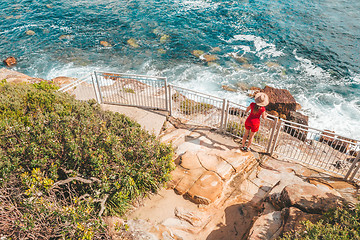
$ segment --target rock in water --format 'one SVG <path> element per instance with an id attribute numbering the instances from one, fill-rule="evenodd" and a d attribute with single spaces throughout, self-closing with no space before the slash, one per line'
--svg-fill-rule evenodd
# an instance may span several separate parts
<path id="1" fill-rule="evenodd" d="M 15 66 L 17 63 L 16 59 L 14 58 L 16 57 L 12 57 L 12 56 L 7 58 L 3 61 L 5 65 L 9 67 Z"/>
<path id="2" fill-rule="evenodd" d="M 133 38 L 131 38 L 127 40 L 127 44 L 134 48 L 139 48 L 140 47 L 136 40 Z"/>
<path id="3" fill-rule="evenodd" d="M 215 61 L 219 58 L 217 56 L 208 54 L 203 54 L 205 55 L 202 55 L 201 59 L 207 61 L 205 62 L 210 62 Z"/>
<path id="4" fill-rule="evenodd" d="M 35 35 L 35 32 L 32 30 L 28 30 L 27 29 L 26 34 L 30 36 Z"/>
<path id="5" fill-rule="evenodd" d="M 69 40 L 73 37 L 70 35 L 62 35 L 58 38 L 61 40 L 65 40 L 63 39 Z"/>
<path id="6" fill-rule="evenodd" d="M 104 46 L 105 47 L 111 47 L 112 46 L 109 42 L 105 41 L 100 41 L 100 45 Z"/>
<path id="7" fill-rule="evenodd" d="M 278 89 L 267 86 L 263 89 L 263 92 L 267 94 L 269 98 L 269 105 L 265 108 L 269 111 L 274 110 L 278 112 L 280 114 L 284 114 L 288 116 L 290 113 L 290 111 L 296 111 L 296 102 L 294 98 L 288 90 L 284 89 Z"/>
<path id="8" fill-rule="evenodd" d="M 162 43 L 162 44 L 168 41 L 170 37 L 169 35 L 165 34 L 163 35 L 162 35 L 160 39 L 160 43 Z"/>
<path id="9" fill-rule="evenodd" d="M 204 54 L 204 51 L 200 50 L 194 50 L 191 52 L 195 57 L 199 57 Z"/>

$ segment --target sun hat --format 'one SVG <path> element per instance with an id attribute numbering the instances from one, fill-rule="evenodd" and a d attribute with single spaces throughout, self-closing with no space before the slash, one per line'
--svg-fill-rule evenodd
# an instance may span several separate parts
<path id="1" fill-rule="evenodd" d="M 256 94 L 255 97 L 255 101 L 258 106 L 267 106 L 269 104 L 269 100 L 268 95 L 262 92 L 260 92 Z"/>

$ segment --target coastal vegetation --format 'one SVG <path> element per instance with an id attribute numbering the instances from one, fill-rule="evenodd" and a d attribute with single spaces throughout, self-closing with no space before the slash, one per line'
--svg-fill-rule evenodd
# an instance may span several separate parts
<path id="1" fill-rule="evenodd" d="M 82 102 L 76 100 L 68 94 L 56 91 L 57 87 L 47 82 L 42 82 L 35 84 L 11 84 L 3 80 L 0 85 L 0 227 L 0 237 L 7 237 L 11 239 L 89 239 L 108 238 L 106 227 L 100 217 L 108 215 L 122 215 L 133 200 L 148 193 L 157 191 L 158 187 L 169 179 L 169 173 L 174 168 L 172 160 L 173 151 L 171 146 L 160 143 L 155 137 L 142 129 L 138 124 L 121 114 L 101 110 L 99 105 L 94 101 Z"/>
<path id="2" fill-rule="evenodd" d="M 280 240 L 289 240 L 293 239 L 302 240 L 311 240 L 315 239 L 332 240 L 351 240 L 360 239 L 360 204 L 357 204 L 355 208 L 351 209 L 345 206 L 340 208 L 334 209 L 324 214 L 321 220 L 315 223 L 308 221 L 302 222 L 302 226 L 303 230 L 289 233 L 286 233 L 284 237 L 280 238 Z"/>

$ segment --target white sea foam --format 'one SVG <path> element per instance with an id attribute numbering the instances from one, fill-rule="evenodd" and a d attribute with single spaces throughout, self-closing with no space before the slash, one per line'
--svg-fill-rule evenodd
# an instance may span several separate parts
<path id="1" fill-rule="evenodd" d="M 330 74 L 328 73 L 320 67 L 317 66 L 313 64 L 310 60 L 297 56 L 296 52 L 296 48 L 293 52 L 293 53 L 295 57 L 300 63 L 300 65 L 296 68 L 294 69 L 297 70 L 304 71 L 308 76 L 321 77 L 330 77 Z"/>
<path id="2" fill-rule="evenodd" d="M 178 1 L 178 4 L 181 5 L 181 11 L 186 11 L 192 9 L 201 9 L 216 8 L 221 3 L 214 3 L 204 0 L 187 0 L 183 1 Z"/>
<path id="3" fill-rule="evenodd" d="M 239 34 L 241 35 L 236 35 L 231 39 L 226 42 L 231 43 L 232 43 L 236 41 L 243 41 L 252 42 L 254 46 L 255 50 L 255 52 L 254 53 L 262 59 L 266 57 L 278 57 L 283 55 L 285 54 L 281 51 L 277 50 L 275 44 L 269 43 L 260 37 L 252 35 L 245 35 Z M 242 45 L 238 46 L 238 47 L 250 53 L 249 48 L 247 48 Z"/>

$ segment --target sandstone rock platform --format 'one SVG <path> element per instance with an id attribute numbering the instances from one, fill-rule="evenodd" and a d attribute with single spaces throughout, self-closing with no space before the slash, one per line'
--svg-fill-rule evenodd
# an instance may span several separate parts
<path id="1" fill-rule="evenodd" d="M 184 124 L 176 124 L 176 127 L 167 121 L 164 130 L 160 136 L 162 142 L 171 143 L 176 150 L 175 162 L 177 167 L 172 173 L 172 180 L 156 194 L 149 196 L 138 203 L 121 222 L 128 227 L 129 239 L 181 239 L 188 240 L 247 239 L 273 239 L 280 235 L 284 230 L 289 231 L 298 229 L 300 220 L 308 219 L 312 221 L 319 219 L 319 209 L 311 213 L 311 207 L 314 203 L 309 200 L 298 204 L 295 200 L 287 201 L 288 205 L 280 208 L 270 199 L 288 192 L 294 188 L 312 189 L 308 198 L 320 199 L 324 201 L 334 202 L 340 199 L 346 199 L 354 202 L 357 189 L 352 185 L 343 181 L 293 162 L 288 162 L 274 159 L 266 155 L 260 155 L 255 152 L 239 152 L 239 146 L 232 138 L 207 128 Z M 118 231 L 110 231 L 114 239 L 122 239 Z M 323 197 L 334 196 L 333 200 L 323 200 Z"/>

